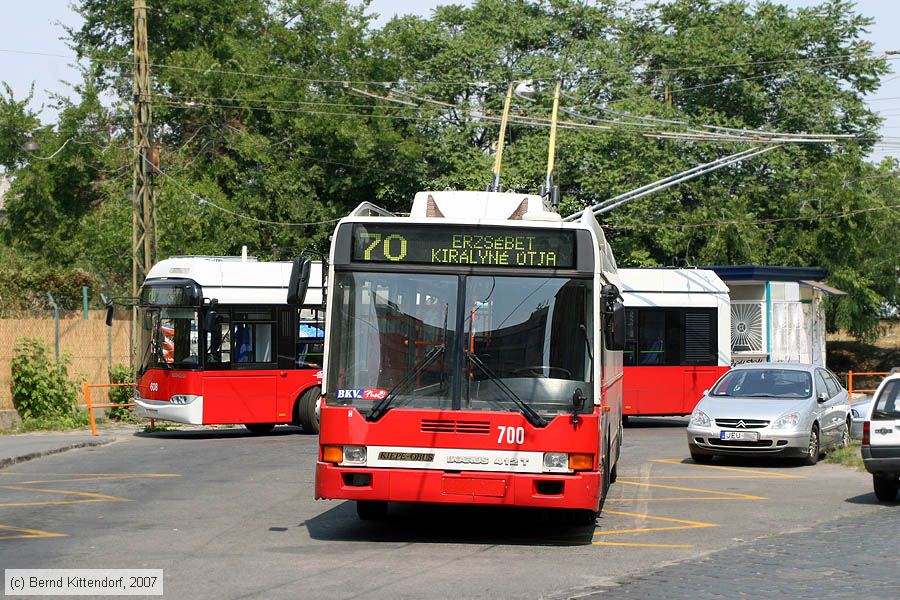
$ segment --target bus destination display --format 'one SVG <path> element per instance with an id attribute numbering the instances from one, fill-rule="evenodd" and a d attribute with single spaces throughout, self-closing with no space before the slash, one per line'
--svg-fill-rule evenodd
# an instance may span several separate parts
<path id="1" fill-rule="evenodd" d="M 391 263 L 441 264 L 463 266 L 490 266 L 532 268 L 571 268 L 575 266 L 575 237 L 573 231 L 487 227 L 422 227 L 398 225 L 354 224 L 352 240 L 352 260 L 362 262 Z"/>

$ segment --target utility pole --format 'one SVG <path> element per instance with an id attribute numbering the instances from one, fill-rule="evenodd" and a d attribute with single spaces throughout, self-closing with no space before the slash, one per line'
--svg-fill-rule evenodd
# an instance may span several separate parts
<path id="1" fill-rule="evenodd" d="M 146 0 L 133 0 L 134 26 L 133 115 L 133 149 L 134 153 L 132 211 L 132 295 L 137 296 L 139 288 L 156 259 L 157 251 L 156 224 L 156 209 L 152 181 L 154 166 L 151 147 L 151 128 L 150 81 L 148 47 Z"/>
<path id="2" fill-rule="evenodd" d="M 151 154 L 151 127 L 150 82 L 147 25 L 147 13 L 146 0 L 133 0 L 134 29 L 133 34 L 134 65 L 133 73 L 133 153 L 132 226 L 132 296 L 137 297 L 139 289 L 156 259 L 157 249 L 156 226 L 156 211 L 152 180 L 155 163 Z M 132 313 L 131 338 L 131 363 L 134 370 L 136 357 L 135 346 L 135 332 L 137 324 L 137 307 L 135 303 Z"/>

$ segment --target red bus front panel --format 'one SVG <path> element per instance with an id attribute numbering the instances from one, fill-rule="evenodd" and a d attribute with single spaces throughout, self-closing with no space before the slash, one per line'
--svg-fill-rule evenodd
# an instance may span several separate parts
<path id="1" fill-rule="evenodd" d="M 464 503 L 587 509 L 599 510 L 602 476 L 599 442 L 599 413 L 580 415 L 578 425 L 572 424 L 570 415 L 560 415 L 543 428 L 534 428 L 520 413 L 483 411 L 445 411 L 396 408 L 376 422 L 369 422 L 353 407 L 321 405 L 321 446 L 364 446 L 371 451 L 366 464 L 357 466 L 324 462 L 321 451 L 317 465 L 316 498 L 442 503 Z M 544 472 L 543 457 L 544 452 L 589 453 L 593 458 L 591 470 L 563 473 Z M 434 463 L 430 468 L 416 468 L 423 454 Z M 506 437 L 509 430 L 523 434 Z"/>
<path id="2" fill-rule="evenodd" d="M 710 388 L 720 376 L 728 370 L 729 366 L 624 366 L 623 415 L 683 415 L 690 414 L 702 396 L 703 391 Z"/>
<path id="3" fill-rule="evenodd" d="M 307 389 L 321 384 L 320 371 L 311 369 L 295 370 L 244 370 L 192 371 L 157 369 L 147 370 L 140 379 L 137 389 L 139 410 L 142 416 L 185 423 L 204 424 L 286 423 L 292 422 L 294 402 Z M 202 398 L 202 410 L 198 419 L 197 406 L 172 403 L 172 397 L 178 395 Z"/>

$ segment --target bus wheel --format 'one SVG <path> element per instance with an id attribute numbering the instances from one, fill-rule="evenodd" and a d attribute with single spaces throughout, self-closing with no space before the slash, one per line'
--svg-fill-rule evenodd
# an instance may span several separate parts
<path id="1" fill-rule="evenodd" d="M 387 514 L 388 505 L 386 501 L 370 501 L 358 500 L 356 503 L 356 509 L 359 518 L 365 520 L 380 520 L 386 518 Z"/>
<path id="2" fill-rule="evenodd" d="M 248 423 L 244 425 L 248 431 L 253 434 L 256 435 L 266 434 L 270 432 L 274 429 L 275 425 L 274 423 Z"/>
<path id="3" fill-rule="evenodd" d="M 321 387 L 315 386 L 303 392 L 298 399 L 295 406 L 296 420 L 302 428 L 304 433 L 315 434 L 319 434 L 319 421 L 316 406 L 321 394 Z"/>

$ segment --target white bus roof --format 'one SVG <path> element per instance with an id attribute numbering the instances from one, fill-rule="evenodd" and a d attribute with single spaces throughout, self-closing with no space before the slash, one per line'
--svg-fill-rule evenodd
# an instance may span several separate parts
<path id="1" fill-rule="evenodd" d="M 287 304 L 287 289 L 292 266 L 292 262 L 272 262 L 258 261 L 254 258 L 197 256 L 181 256 L 163 260 L 155 264 L 148 273 L 147 280 L 158 279 L 191 279 L 202 287 L 204 299 L 217 299 L 221 304 Z M 322 285 L 323 277 L 321 261 L 314 261 L 311 266 L 310 281 L 304 305 L 317 306 L 322 304 Z"/>
<path id="2" fill-rule="evenodd" d="M 644 269 L 623 268 L 618 270 L 623 286 L 623 294 L 626 306 L 634 307 L 649 306 L 716 306 L 717 302 L 729 302 L 729 288 L 712 270 L 689 269 L 648 268 Z"/>

